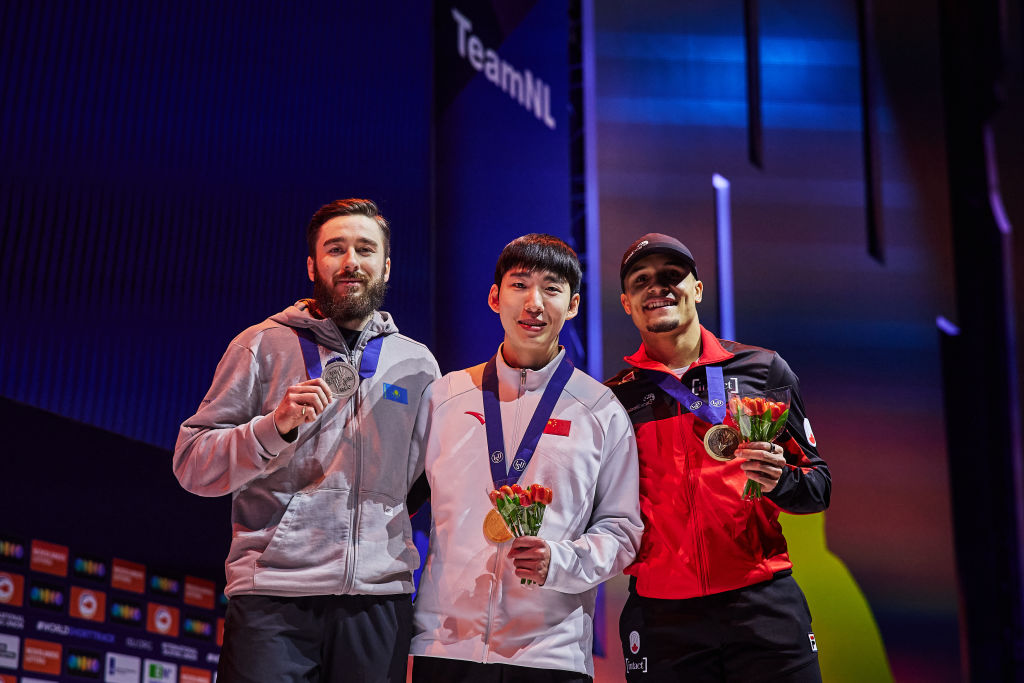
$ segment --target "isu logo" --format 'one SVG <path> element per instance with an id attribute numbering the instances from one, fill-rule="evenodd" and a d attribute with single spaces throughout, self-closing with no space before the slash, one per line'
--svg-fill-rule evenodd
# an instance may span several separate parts
<path id="1" fill-rule="evenodd" d="M 496 451 L 491 454 L 490 458 L 493 463 L 497 463 L 501 462 L 504 456 L 502 451 Z"/>
<path id="2" fill-rule="evenodd" d="M 638 654 L 640 647 L 640 637 L 638 632 L 634 630 L 630 632 L 629 637 L 629 643 L 630 651 L 634 654 Z"/>
<path id="3" fill-rule="evenodd" d="M 78 608 L 83 616 L 90 619 L 96 615 L 98 608 L 98 602 L 95 595 L 90 592 L 84 592 L 79 596 L 78 603 Z"/>
<path id="4" fill-rule="evenodd" d="M 166 633 L 170 631 L 173 623 L 173 618 L 169 611 L 165 608 L 161 607 L 155 611 L 154 618 L 154 623 L 157 630 L 162 633 Z"/>

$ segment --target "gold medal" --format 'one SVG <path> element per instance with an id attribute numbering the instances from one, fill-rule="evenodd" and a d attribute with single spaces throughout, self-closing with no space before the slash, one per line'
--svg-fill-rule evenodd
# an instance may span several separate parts
<path id="1" fill-rule="evenodd" d="M 501 515 L 497 510 L 492 508 L 485 517 L 483 523 L 483 534 L 488 541 L 495 543 L 503 543 L 513 538 L 504 521 Z"/>
<path id="2" fill-rule="evenodd" d="M 740 442 L 740 434 L 736 429 L 722 424 L 718 424 L 711 427 L 706 433 L 704 439 L 705 448 L 710 457 L 718 461 L 727 462 L 735 458 L 735 451 Z"/>

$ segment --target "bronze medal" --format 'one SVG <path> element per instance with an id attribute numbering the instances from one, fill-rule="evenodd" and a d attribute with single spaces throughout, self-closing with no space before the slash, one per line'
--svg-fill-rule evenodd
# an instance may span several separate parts
<path id="1" fill-rule="evenodd" d="M 322 374 L 322 377 L 329 387 L 336 398 L 346 399 L 355 393 L 358 386 L 358 374 L 355 368 L 347 363 L 342 361 L 328 363 Z"/>
<path id="2" fill-rule="evenodd" d="M 485 517 L 483 523 L 483 534 L 488 541 L 494 543 L 503 543 L 514 538 L 508 529 L 501 515 L 497 510 L 492 508 Z"/>
<path id="3" fill-rule="evenodd" d="M 705 435 L 704 440 L 705 448 L 710 457 L 718 461 L 727 462 L 735 459 L 735 452 L 741 440 L 740 434 L 736 429 L 722 424 L 711 426 Z"/>

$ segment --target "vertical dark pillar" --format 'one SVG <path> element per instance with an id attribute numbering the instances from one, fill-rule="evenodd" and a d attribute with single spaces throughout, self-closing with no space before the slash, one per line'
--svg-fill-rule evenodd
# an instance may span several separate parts
<path id="1" fill-rule="evenodd" d="M 874 87 L 876 70 L 872 52 L 874 41 L 872 0 L 857 0 L 862 127 L 862 153 L 864 172 L 867 241 L 869 254 L 880 263 L 884 263 L 885 249 L 882 220 L 881 169 Z"/>
<path id="2" fill-rule="evenodd" d="M 1021 405 L 1017 391 L 1013 326 L 1013 297 L 1009 225 L 999 196 L 990 119 L 1000 105 L 1000 85 L 1004 64 L 1001 4 L 998 0 L 945 0 L 941 3 L 943 80 L 958 330 L 943 331 L 942 352 L 956 555 L 961 605 L 962 643 L 965 681 L 1024 681 L 1024 578 L 1022 574 L 1022 465 L 1020 435 Z"/>
<path id="3" fill-rule="evenodd" d="M 758 0 L 744 0 L 744 20 L 746 59 L 748 154 L 750 162 L 759 169 L 763 169 L 762 109 L 761 102 L 761 72 L 760 51 L 759 6 Z"/>

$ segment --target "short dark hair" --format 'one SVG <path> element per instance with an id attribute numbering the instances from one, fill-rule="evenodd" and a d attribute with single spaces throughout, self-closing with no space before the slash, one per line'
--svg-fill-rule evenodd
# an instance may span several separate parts
<path id="1" fill-rule="evenodd" d="M 506 273 L 514 268 L 524 268 L 530 271 L 549 271 L 565 279 L 569 284 L 572 296 L 579 292 L 582 275 L 581 267 L 576 253 L 565 241 L 551 235 L 536 233 L 532 233 L 517 238 L 508 244 L 503 250 L 496 265 L 494 282 L 500 288 L 502 279 Z"/>
<path id="2" fill-rule="evenodd" d="M 360 215 L 368 217 L 374 220 L 380 228 L 383 236 L 383 246 L 385 259 L 390 256 L 390 225 L 387 219 L 380 213 L 376 204 L 372 200 L 355 198 L 348 198 L 334 201 L 321 207 L 312 217 L 308 226 L 306 236 L 310 256 L 316 258 L 316 243 L 321 226 L 328 221 L 338 216 L 355 215 Z"/>

